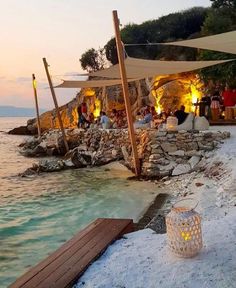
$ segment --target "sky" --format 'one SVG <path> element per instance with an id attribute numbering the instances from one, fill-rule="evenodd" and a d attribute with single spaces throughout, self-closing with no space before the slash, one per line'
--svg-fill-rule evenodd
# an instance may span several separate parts
<path id="1" fill-rule="evenodd" d="M 40 107 L 48 109 L 53 108 L 53 101 L 48 86 L 42 58 L 46 58 L 49 65 L 50 72 L 54 84 L 59 84 L 61 79 L 69 79 L 72 74 L 85 73 L 81 68 L 79 60 L 81 56 L 87 49 L 103 47 L 114 35 L 114 29 L 112 15 L 112 10 L 117 10 L 121 25 L 132 23 L 139 24 L 148 20 L 156 19 L 167 14 L 198 6 L 207 7 L 211 5 L 210 0 L 167 0 L 163 1 L 153 0 L 34 0 L 0 0 L 0 35 L 1 39 L 0 46 L 0 105 L 10 105 L 22 107 L 34 107 L 34 101 L 31 78 L 34 72 L 38 83 L 38 99 Z M 59 105 L 66 103 L 75 97 L 76 89 L 55 89 Z"/>

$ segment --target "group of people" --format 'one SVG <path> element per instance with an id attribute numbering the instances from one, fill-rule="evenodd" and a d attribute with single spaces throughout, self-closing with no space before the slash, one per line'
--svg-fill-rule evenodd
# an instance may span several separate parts
<path id="1" fill-rule="evenodd" d="M 235 89 L 231 90 L 226 86 L 224 91 L 220 92 L 219 90 L 215 90 L 211 95 L 204 96 L 201 100 L 197 105 L 199 105 L 199 116 L 204 116 L 208 119 L 212 119 L 214 121 L 218 120 L 220 117 L 222 111 L 226 111 L 228 107 L 234 107 L 236 104 L 236 91 Z"/>
<path id="2" fill-rule="evenodd" d="M 112 111 L 109 116 L 103 111 L 101 111 L 99 117 L 95 118 L 93 113 L 88 113 L 87 105 L 84 101 L 82 104 L 78 106 L 77 110 L 78 116 L 78 127 L 81 128 L 92 128 L 90 127 L 96 128 L 94 127 L 106 129 L 115 128 L 126 128 L 127 126 L 126 116 L 124 112 L 125 111 L 117 111 L 116 109 L 112 109 Z"/>
<path id="3" fill-rule="evenodd" d="M 94 114 L 92 113 L 88 113 L 87 105 L 83 102 L 82 104 L 78 106 L 78 127 L 83 128 L 96 127 L 105 129 L 118 128 L 127 128 L 127 120 L 125 111 L 119 111 L 113 108 L 110 114 L 108 115 L 103 111 L 100 112 L 100 116 L 95 119 Z M 236 90 L 230 90 L 226 87 L 224 91 L 220 93 L 217 89 L 212 95 L 203 96 L 200 102 L 196 103 L 196 106 L 199 106 L 199 116 L 205 116 L 207 119 L 218 120 L 220 116 L 221 111 L 225 108 L 227 111 L 227 107 L 231 107 L 236 105 Z M 185 112 L 185 106 L 182 105 L 179 110 L 176 110 L 173 114 L 170 109 L 158 115 L 156 111 L 154 106 L 148 106 L 142 107 L 138 113 L 137 113 L 135 121 L 136 127 L 142 126 L 144 125 L 152 127 L 153 122 L 159 124 L 165 122 L 169 116 L 175 116 L 178 120 L 178 125 L 182 124 L 189 114 Z"/>

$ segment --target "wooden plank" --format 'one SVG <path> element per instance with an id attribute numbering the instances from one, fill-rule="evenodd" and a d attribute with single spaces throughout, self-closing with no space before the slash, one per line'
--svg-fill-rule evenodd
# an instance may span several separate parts
<path id="1" fill-rule="evenodd" d="M 42 285 L 41 283 L 48 277 L 51 275 L 55 275 L 55 271 L 59 269 L 67 261 L 78 251 L 83 250 L 84 246 L 85 248 L 91 240 L 97 237 L 97 234 L 109 224 L 109 220 L 108 219 L 104 219 L 104 221 L 103 221 L 97 225 L 91 230 L 82 237 L 78 238 L 78 240 L 73 246 L 69 246 L 69 249 L 68 249 L 47 266 L 33 277 L 29 282 L 25 283 L 24 288 L 38 287 L 39 284 Z"/>
<path id="2" fill-rule="evenodd" d="M 110 243 L 124 234 L 133 231 L 133 221 L 129 219 L 109 219 L 99 218 L 75 235 L 72 239 L 68 241 L 48 257 L 30 270 L 8 287 L 13 288 L 32 288 L 66 287 L 75 282 L 84 271 L 86 267 L 104 251 Z"/>
<path id="3" fill-rule="evenodd" d="M 69 283 L 74 282 L 74 278 L 77 278 L 84 270 L 88 266 L 90 262 L 97 258 L 97 257 L 111 242 L 115 240 L 126 227 L 129 223 L 130 220 L 118 220 L 110 219 L 107 225 L 103 224 L 103 228 L 80 249 L 79 249 L 68 259 L 63 259 L 63 263 L 46 279 L 40 283 L 40 288 L 45 287 L 66 287 Z M 74 266 L 76 268 L 73 270 Z"/>
<path id="4" fill-rule="evenodd" d="M 43 269 L 51 263 L 57 258 L 68 250 L 72 246 L 82 237 L 88 233 L 98 225 L 104 221 L 104 219 L 100 218 L 98 218 L 78 233 L 71 239 L 65 243 L 57 250 L 48 257 L 42 261 L 37 265 L 33 267 L 19 278 L 12 284 L 8 287 L 11 288 L 17 288 L 21 287 L 28 281 Z"/>

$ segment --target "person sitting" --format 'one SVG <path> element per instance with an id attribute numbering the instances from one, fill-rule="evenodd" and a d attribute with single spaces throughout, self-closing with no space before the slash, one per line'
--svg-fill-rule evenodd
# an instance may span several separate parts
<path id="1" fill-rule="evenodd" d="M 110 120 L 107 116 L 105 112 L 102 111 L 101 114 L 101 118 L 100 123 L 102 124 L 102 128 L 105 129 L 109 129 L 111 125 L 111 121 Z"/>
<path id="2" fill-rule="evenodd" d="M 157 117 L 157 113 L 154 106 L 151 106 L 150 111 L 152 115 L 152 119 L 156 119 Z"/>
<path id="3" fill-rule="evenodd" d="M 136 121 L 139 121 L 143 119 L 143 117 L 141 113 L 142 112 L 137 112 L 136 118 L 135 116 Z"/>
<path id="4" fill-rule="evenodd" d="M 140 120 L 141 123 L 144 124 L 150 123 L 152 120 L 152 115 L 150 110 L 149 107 L 145 110 L 144 115 L 144 116 L 143 120 Z"/>
<path id="5" fill-rule="evenodd" d="M 217 121 L 219 119 L 220 113 L 220 100 L 221 102 L 220 94 L 218 90 L 216 90 L 213 94 L 213 95 L 211 99 L 211 104 L 210 109 L 211 107 L 211 113 L 212 119 L 213 121 Z"/>
<path id="6" fill-rule="evenodd" d="M 182 124 L 184 122 L 188 115 L 189 114 L 185 112 L 185 106 L 183 105 L 181 105 L 180 109 L 175 112 L 174 115 L 178 120 L 178 125 Z"/>

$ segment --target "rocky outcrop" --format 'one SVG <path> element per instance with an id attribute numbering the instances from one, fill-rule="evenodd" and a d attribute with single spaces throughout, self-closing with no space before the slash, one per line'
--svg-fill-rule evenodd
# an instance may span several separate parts
<path id="1" fill-rule="evenodd" d="M 82 168 L 90 166 L 100 166 L 115 161 L 122 160 L 129 169 L 133 170 L 134 166 L 129 138 L 127 129 L 114 129 L 110 130 L 94 129 L 85 130 L 81 129 L 71 129 L 66 131 L 67 139 L 70 150 L 65 156 L 65 150 L 61 134 L 59 130 L 53 130 L 44 134 L 41 140 L 35 138 L 31 138 L 21 145 L 21 153 L 27 156 L 36 156 L 59 155 L 64 156 L 63 159 L 57 160 L 40 162 L 37 167 L 36 165 L 32 171 L 43 172 L 58 171 L 63 169 L 74 168 Z M 214 149 L 225 139 L 231 135 L 227 132 L 216 132 L 182 131 L 176 132 L 158 131 L 154 129 L 148 129 L 144 130 L 137 130 L 137 145 L 138 153 L 141 165 L 142 175 L 148 178 L 160 178 L 166 176 L 175 176 L 188 173 L 198 168 L 198 164 L 205 155 L 205 153 Z"/>

